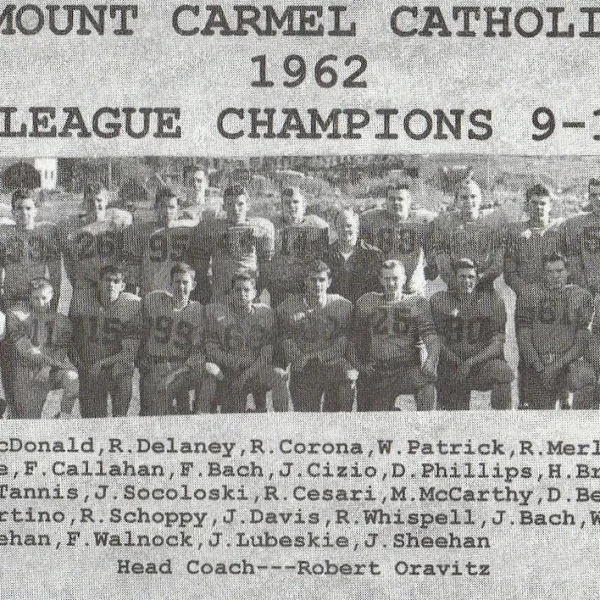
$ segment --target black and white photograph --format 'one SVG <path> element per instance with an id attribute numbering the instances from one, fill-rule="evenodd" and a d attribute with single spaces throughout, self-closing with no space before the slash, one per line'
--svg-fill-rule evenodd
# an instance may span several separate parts
<path id="1" fill-rule="evenodd" d="M 233 159 L 183 158 L 33 159 L 4 164 L 0 232 L 4 326 L 2 377 L 6 418 L 156 416 L 208 413 L 508 409 L 598 409 L 597 381 L 600 368 L 600 342 L 594 301 L 600 278 L 600 181 L 591 176 L 598 162 L 592 158 L 483 156 L 362 155 Z"/>

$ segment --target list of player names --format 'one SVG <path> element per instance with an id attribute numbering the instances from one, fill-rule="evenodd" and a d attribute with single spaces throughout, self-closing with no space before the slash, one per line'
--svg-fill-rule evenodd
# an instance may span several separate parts
<path id="1" fill-rule="evenodd" d="M 207 429 L 205 435 L 126 436 L 106 435 L 43 437 L 12 435 L 0 437 L 0 544 L 6 552 L 26 546 L 29 554 L 75 556 L 81 561 L 97 561 L 116 576 L 128 577 L 143 574 L 211 577 L 221 575 L 255 576 L 278 570 L 290 577 L 346 576 L 363 577 L 484 577 L 503 574 L 502 548 L 509 542 L 517 548 L 533 539 L 542 544 L 559 530 L 565 545 L 582 530 L 600 529 L 600 439 L 575 440 L 558 437 L 509 439 L 493 436 L 337 437 L 282 436 L 278 439 L 238 435 L 212 437 Z"/>

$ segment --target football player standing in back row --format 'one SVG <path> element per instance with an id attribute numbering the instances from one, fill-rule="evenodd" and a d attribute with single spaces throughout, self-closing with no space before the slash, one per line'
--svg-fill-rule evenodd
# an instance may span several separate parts
<path id="1" fill-rule="evenodd" d="M 112 416 L 126 416 L 128 411 L 132 395 L 132 380 L 134 372 L 134 363 L 139 345 L 139 330 L 141 323 L 140 298 L 125 291 L 124 269 L 116 266 L 106 266 L 101 270 L 98 290 L 89 290 L 88 297 L 80 296 L 82 301 L 73 306 L 70 316 L 74 331 L 77 365 L 80 378 L 80 410 L 82 418 L 101 417 L 108 417 L 108 394 L 112 397 Z"/>
<path id="2" fill-rule="evenodd" d="M 481 189 L 475 181 L 469 179 L 462 182 L 456 190 L 455 198 L 456 210 L 439 216 L 432 224 L 432 243 L 436 266 L 443 281 L 451 288 L 455 286 L 455 272 L 453 266 L 454 262 L 462 258 L 467 258 L 474 262 L 477 268 L 479 286 L 491 290 L 494 280 L 502 273 L 504 250 L 503 230 L 484 221 L 480 211 L 482 200 Z"/>
<path id="3" fill-rule="evenodd" d="M 570 274 L 572 282 L 588 290 L 595 296 L 600 290 L 600 180 L 590 178 L 588 186 L 589 211 L 566 220 L 563 226 L 566 240 L 566 257 L 570 266 Z"/>
<path id="4" fill-rule="evenodd" d="M 282 226 L 276 231 L 275 244 L 275 254 L 269 266 L 268 287 L 271 297 L 271 306 L 275 307 L 283 301 L 288 294 L 297 294 L 302 293 L 305 274 L 305 265 L 314 260 L 322 260 L 328 251 L 329 241 L 329 225 L 325 220 L 315 215 L 306 215 L 306 200 L 302 193 L 296 188 L 286 188 L 281 192 L 282 202 Z"/>
<path id="5" fill-rule="evenodd" d="M 476 265 L 469 259 L 460 259 L 454 263 L 456 285 L 447 291 L 441 291 L 433 295 L 430 302 L 432 314 L 441 343 L 441 354 L 437 378 L 438 408 L 445 410 L 469 410 L 471 390 L 491 391 L 491 406 L 495 409 L 509 409 L 511 401 L 511 385 L 514 375 L 504 357 L 505 330 L 507 317 L 504 302 L 494 290 L 477 287 L 478 279 Z"/>
<path id="6" fill-rule="evenodd" d="M 582 358 L 588 349 L 590 334 L 588 328 L 592 319 L 592 296 L 588 291 L 576 285 L 566 283 L 569 273 L 567 259 L 557 253 L 544 257 L 544 281 L 540 284 L 531 284 L 517 297 L 516 318 L 517 338 L 520 356 L 519 374 L 521 379 L 520 409 L 554 409 L 558 401 L 563 407 L 586 408 L 591 406 L 596 378 L 592 366 Z"/>
<path id="7" fill-rule="evenodd" d="M 506 229 L 506 246 L 504 260 L 504 280 L 518 296 L 527 284 L 540 282 L 543 277 L 543 257 L 552 253 L 564 251 L 564 233 L 559 220 L 551 221 L 552 199 L 552 192 L 546 187 L 538 184 L 528 189 L 525 196 L 525 209 L 529 216 L 529 220 L 509 224 Z"/>
<path id="8" fill-rule="evenodd" d="M 61 284 L 61 254 L 59 230 L 55 224 L 37 221 L 37 203 L 32 192 L 24 189 L 18 189 L 13 192 L 11 199 L 12 211 L 15 225 L 0 225 L 0 265 L 3 271 L 2 286 L 2 309 L 7 315 L 16 303 L 29 303 L 30 283 L 34 278 L 48 277 L 53 288 L 59 292 Z M 2 379 L 5 393 L 10 401 L 13 391 L 15 350 L 11 342 L 12 338 L 7 337 L 1 346 Z M 58 305 L 58 296 L 52 300 L 54 308 Z"/>
<path id="9" fill-rule="evenodd" d="M 401 394 L 414 394 L 417 410 L 432 410 L 435 402 L 435 390 L 434 385 L 440 349 L 428 302 L 425 298 L 417 294 L 404 295 L 406 276 L 403 264 L 397 260 L 388 260 L 381 265 L 380 278 L 384 293 L 371 292 L 361 297 L 356 304 L 354 334 L 351 357 L 359 372 L 358 385 L 358 411 L 393 411 L 397 396 Z M 422 355 L 425 348 L 427 356 Z"/>
<path id="10" fill-rule="evenodd" d="M 88 296 L 90 288 L 96 289 L 103 266 L 118 264 L 123 260 L 123 233 L 125 228 L 131 225 L 133 219 L 130 212 L 116 208 L 109 208 L 109 194 L 107 189 L 100 184 L 88 184 L 84 193 L 85 214 L 68 219 L 61 226 L 63 238 L 63 246 L 65 269 L 73 288 L 71 308 L 79 301 L 79 295 Z"/>
<path id="11" fill-rule="evenodd" d="M 232 186 L 225 189 L 223 197 L 223 204 L 227 218 L 208 221 L 201 221 L 196 229 L 192 253 L 199 285 L 208 281 L 208 270 L 210 264 L 212 272 L 212 302 L 223 302 L 231 287 L 232 278 L 240 269 L 257 273 L 260 281 L 273 254 L 274 246 L 274 226 L 269 220 L 258 217 L 248 217 L 248 194 L 242 186 Z"/>
<path id="12" fill-rule="evenodd" d="M 156 220 L 146 223 L 136 223 L 125 231 L 124 246 L 124 255 L 129 266 L 128 285 L 135 287 L 139 290 L 139 295 L 143 298 L 149 293 L 156 290 L 169 291 L 171 283 L 170 271 L 176 263 L 189 261 L 190 250 L 197 222 L 193 219 L 180 219 L 180 199 L 168 186 L 157 189 L 155 202 Z"/>
<path id="13" fill-rule="evenodd" d="M 361 227 L 361 237 L 368 243 L 378 248 L 383 253 L 383 260 L 393 259 L 398 260 L 405 266 L 407 280 L 406 287 L 406 293 L 423 293 L 425 284 L 425 275 L 434 280 L 437 275 L 434 264 L 427 260 L 425 249 L 429 242 L 428 238 L 430 229 L 430 225 L 427 218 L 422 214 L 420 218 L 411 212 L 412 200 L 408 184 L 399 184 L 387 190 L 385 208 L 367 211 L 362 214 L 360 219 Z M 429 219 L 434 216 L 428 215 Z"/>
<path id="14" fill-rule="evenodd" d="M 328 294 L 331 278 L 329 267 L 321 261 L 312 261 L 305 272 L 305 293 L 288 296 L 278 307 L 277 312 L 284 362 L 275 369 L 276 377 L 283 379 L 282 367 L 289 367 L 289 390 L 294 411 L 317 412 L 321 410 L 321 399 L 324 395 L 323 411 L 351 411 L 357 373 L 346 359 L 349 330 L 352 317 L 352 303 L 338 295 Z M 279 402 L 281 397 L 274 388 L 274 404 Z M 275 406 L 276 410 L 286 409 L 284 406 Z"/>

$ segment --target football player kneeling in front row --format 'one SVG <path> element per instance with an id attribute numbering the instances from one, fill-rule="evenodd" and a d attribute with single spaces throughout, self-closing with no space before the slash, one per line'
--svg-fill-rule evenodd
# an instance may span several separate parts
<path id="1" fill-rule="evenodd" d="M 386 260 L 381 267 L 380 278 L 384 293 L 371 292 L 364 295 L 356 302 L 355 335 L 352 351 L 354 361 L 360 373 L 358 381 L 358 411 L 393 411 L 397 396 L 401 394 L 414 394 L 417 410 L 432 410 L 435 402 L 435 391 L 434 384 L 440 349 L 428 302 L 425 298 L 417 294 L 404 295 L 403 290 L 406 283 L 406 272 L 402 263 L 397 260 Z M 428 356 L 423 356 L 423 344 Z"/>
<path id="2" fill-rule="evenodd" d="M 255 303 L 257 292 L 255 273 L 248 271 L 240 271 L 232 277 L 232 289 L 223 302 L 206 306 L 206 322 L 207 332 L 206 339 L 207 371 L 219 380 L 216 387 L 215 407 L 220 406 L 222 413 L 245 412 L 248 395 L 252 394 L 257 412 L 264 412 L 266 408 L 266 392 L 271 389 L 272 373 L 272 346 L 275 323 L 275 312 L 265 304 Z"/>
<path id="3" fill-rule="evenodd" d="M 317 412 L 321 410 L 321 401 L 323 397 L 322 411 L 351 411 L 355 393 L 355 382 L 358 374 L 346 358 L 348 335 L 352 317 L 352 303 L 338 295 L 327 293 L 331 282 L 331 273 L 328 265 L 318 259 L 310 263 L 306 272 L 304 294 L 293 294 L 280 304 L 277 310 L 283 357 L 274 371 L 275 376 L 273 398 L 275 410 L 287 410 L 281 388 L 289 375 L 289 393 L 294 411 Z"/>
<path id="4" fill-rule="evenodd" d="M 125 291 L 125 268 L 108 264 L 100 270 L 98 289 L 83 290 L 71 304 L 70 316 L 74 330 L 77 366 L 80 377 L 80 410 L 82 418 L 108 417 L 108 394 L 112 398 L 112 416 L 126 416 L 131 402 L 135 359 L 139 346 L 139 337 L 141 298 Z"/>
<path id="5" fill-rule="evenodd" d="M 56 312 L 52 307 L 54 291 L 50 280 L 43 278 L 34 278 L 30 285 L 30 299 L 28 304 L 15 305 L 11 310 L 8 317 L 9 328 L 16 351 L 16 374 L 12 412 L 15 418 L 40 418 L 48 393 L 52 390 L 63 389 L 60 417 L 70 417 L 78 392 L 78 375 L 67 354 L 73 343 L 72 329 L 67 317 Z"/>
<path id="6" fill-rule="evenodd" d="M 553 409 L 558 405 L 567 408 L 592 408 L 596 377 L 592 366 L 582 358 L 588 350 L 590 335 L 588 328 L 592 319 L 592 296 L 588 291 L 576 285 L 567 284 L 569 273 L 567 260 L 560 254 L 554 253 L 543 258 L 543 283 L 526 286 L 517 299 L 516 315 L 517 337 L 520 355 L 519 373 L 521 386 L 520 409 Z"/>
<path id="7" fill-rule="evenodd" d="M 455 286 L 447 291 L 438 292 L 431 299 L 431 310 L 441 343 L 441 355 L 437 378 L 438 408 L 445 410 L 469 410 L 471 390 L 491 391 L 491 406 L 495 409 L 509 409 L 511 400 L 511 383 L 515 377 L 504 357 L 505 326 L 507 317 L 504 302 L 492 288 L 478 286 L 478 271 L 473 260 L 462 258 L 453 264 Z"/>
<path id="8" fill-rule="evenodd" d="M 142 305 L 142 315 L 144 327 L 140 349 L 140 384 L 141 416 L 169 415 L 176 412 L 185 414 L 190 412 L 190 391 L 202 387 L 205 370 L 204 339 L 204 310 L 200 303 L 190 300 L 190 296 L 195 286 L 195 273 L 189 265 L 177 262 L 171 269 L 170 273 L 172 293 L 161 290 L 152 291 L 144 297 Z M 175 399 L 178 407 L 173 408 Z"/>

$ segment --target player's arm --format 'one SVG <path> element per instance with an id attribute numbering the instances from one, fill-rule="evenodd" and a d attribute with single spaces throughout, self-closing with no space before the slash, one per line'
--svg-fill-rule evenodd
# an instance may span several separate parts
<path id="1" fill-rule="evenodd" d="M 206 360 L 229 370 L 237 371 L 240 366 L 240 357 L 234 352 L 226 349 L 222 334 L 218 324 L 217 315 L 213 313 L 212 307 L 207 307 L 207 323 L 205 344 Z"/>
<path id="2" fill-rule="evenodd" d="M 470 357 L 464 362 L 469 364 L 470 368 L 485 362 L 493 358 L 497 358 L 503 351 L 505 340 L 505 335 L 500 333 L 493 334 L 493 336 L 489 344 L 482 350 L 478 353 Z"/>
<path id="3" fill-rule="evenodd" d="M 528 365 L 532 367 L 535 371 L 539 373 L 543 371 L 544 365 L 533 343 L 532 329 L 536 311 L 534 294 L 530 291 L 525 291 L 522 295 L 517 297 L 517 301 L 515 314 L 517 343 L 521 359 Z"/>
<path id="4" fill-rule="evenodd" d="M 590 329 L 590 323 L 592 322 L 593 310 L 593 299 L 590 293 L 585 290 L 581 290 L 581 298 L 578 298 L 578 304 L 575 316 L 573 326 L 576 327 L 576 331 L 573 344 L 570 349 L 557 358 L 556 363 L 557 369 L 560 369 L 583 356 L 587 352 L 591 336 Z"/>
<path id="5" fill-rule="evenodd" d="M 327 344 L 325 348 L 321 347 L 316 350 L 315 357 L 321 362 L 325 363 L 334 361 L 345 357 L 347 353 L 349 336 L 352 321 L 353 307 L 352 303 L 345 299 L 339 299 L 336 304 L 339 327 Z"/>
<path id="6" fill-rule="evenodd" d="M 479 273 L 479 281 L 492 283 L 495 279 L 501 275 L 503 270 L 504 254 L 505 240 L 501 229 L 498 231 L 494 229 L 490 228 L 489 233 L 492 239 L 491 241 L 492 247 L 487 263 L 486 268 Z"/>
<path id="7" fill-rule="evenodd" d="M 356 306 L 352 334 L 349 341 L 347 352 L 348 361 L 361 373 L 367 373 L 371 371 L 374 363 L 368 359 L 370 346 L 370 329 L 367 311 L 364 310 L 363 303 L 359 297 Z"/>
<path id="8" fill-rule="evenodd" d="M 427 357 L 421 369 L 429 375 L 435 376 L 440 356 L 441 348 L 441 343 L 436 328 L 432 314 L 431 306 L 429 301 L 423 298 L 416 307 L 417 313 L 417 323 L 418 331 L 427 351 Z"/>
<path id="9" fill-rule="evenodd" d="M 133 293 L 139 293 L 142 278 L 144 231 L 141 227 L 134 224 L 125 228 L 123 232 L 123 243 L 122 258 L 126 270 L 125 279 L 127 283 L 126 287 L 126 291 Z"/>
<path id="10" fill-rule="evenodd" d="M 444 296 L 444 292 L 439 292 L 432 297 L 430 301 L 430 308 L 435 329 L 438 335 L 439 351 L 439 356 L 447 362 L 458 365 L 462 364 L 462 359 L 457 355 L 453 351 L 448 345 L 444 336 L 445 326 L 445 315 L 439 304 Z"/>
<path id="11" fill-rule="evenodd" d="M 55 299 L 58 299 L 61 288 L 62 267 L 61 256 L 61 248 L 59 232 L 57 226 L 54 226 L 52 231 L 48 237 L 47 245 L 45 249 L 46 255 L 45 259 L 50 281 L 55 291 Z"/>
<path id="12" fill-rule="evenodd" d="M 422 242 L 425 261 L 424 274 L 426 280 L 434 281 L 440 273 L 436 259 L 435 246 L 435 237 L 436 235 L 433 223 L 426 223 L 425 228 L 424 237 Z"/>
<path id="13" fill-rule="evenodd" d="M 487 346 L 478 353 L 472 356 L 465 361 L 472 367 L 485 362 L 493 358 L 497 358 L 503 356 L 507 316 L 505 304 L 500 297 L 494 293 L 489 296 L 489 301 L 491 309 L 491 318 L 492 338 Z"/>
<path id="14" fill-rule="evenodd" d="M 192 337 L 192 343 L 189 355 L 185 363 L 185 368 L 191 371 L 203 370 L 207 360 L 207 353 L 205 341 L 205 324 L 204 315 L 200 315 L 195 324 L 194 331 Z"/>
<path id="15" fill-rule="evenodd" d="M 268 279 L 269 267 L 273 258 L 275 250 L 275 231 L 272 222 L 266 222 L 261 228 L 261 234 L 257 239 L 257 254 L 259 274 L 257 281 L 257 295 L 260 295 L 263 289 L 268 289 Z"/>
<path id="16" fill-rule="evenodd" d="M 190 257 L 191 265 L 194 269 L 196 273 L 196 290 L 199 300 L 204 304 L 208 303 L 212 295 L 212 289 L 210 275 L 210 270 L 211 256 L 213 252 L 212 236 L 209 227 L 211 226 L 205 221 L 201 221 L 194 229 L 192 240 L 190 247 Z"/>
<path id="17" fill-rule="evenodd" d="M 507 234 L 507 239 L 506 248 L 504 254 L 504 279 L 507 285 L 517 294 L 523 289 L 525 282 L 518 274 L 518 269 L 516 253 L 516 242 L 512 237 L 518 235 L 509 230 Z"/>

